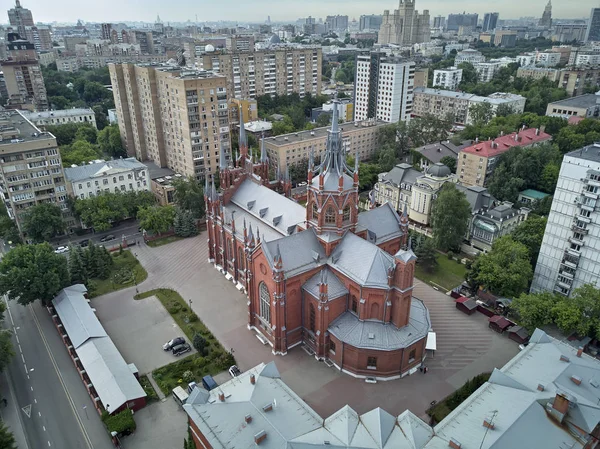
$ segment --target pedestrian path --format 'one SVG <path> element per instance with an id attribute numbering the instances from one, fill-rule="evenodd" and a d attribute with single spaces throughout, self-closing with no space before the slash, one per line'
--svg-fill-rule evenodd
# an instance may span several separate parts
<path id="1" fill-rule="evenodd" d="M 148 373 L 147 376 L 151 384 L 156 392 L 158 396 L 160 401 L 162 401 L 165 399 L 165 395 L 163 393 L 161 389 L 153 378 L 152 373 Z"/>

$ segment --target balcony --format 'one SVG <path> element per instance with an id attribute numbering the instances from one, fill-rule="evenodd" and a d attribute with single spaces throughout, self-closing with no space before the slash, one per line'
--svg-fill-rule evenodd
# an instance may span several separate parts
<path id="1" fill-rule="evenodd" d="M 596 200 L 597 200 L 599 196 L 598 193 L 591 192 L 586 190 L 585 189 L 582 193 L 585 197 L 590 198 Z"/>
<path id="2" fill-rule="evenodd" d="M 577 245 L 584 246 L 584 241 L 577 238 L 573 236 L 568 239 L 569 242 Z"/>
<path id="3" fill-rule="evenodd" d="M 569 248 L 566 249 L 567 254 L 568 254 L 575 257 L 579 258 L 581 256 L 581 252 L 582 251 L 570 248 Z"/>
<path id="4" fill-rule="evenodd" d="M 577 225 L 578 224 L 574 224 L 570 227 L 572 231 L 580 233 L 586 235 L 590 232 L 589 231 L 587 228 L 583 228 Z"/>
<path id="5" fill-rule="evenodd" d="M 589 217 L 582 215 L 577 215 L 577 220 L 579 220 L 588 224 L 591 223 L 591 219 Z"/>
<path id="6" fill-rule="evenodd" d="M 582 178 L 582 182 L 583 180 L 584 184 L 588 184 L 588 185 L 600 187 L 600 180 L 596 180 L 589 178 Z"/>

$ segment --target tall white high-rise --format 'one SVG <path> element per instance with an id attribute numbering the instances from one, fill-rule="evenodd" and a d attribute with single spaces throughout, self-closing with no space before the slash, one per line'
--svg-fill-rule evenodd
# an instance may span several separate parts
<path id="1" fill-rule="evenodd" d="M 564 155 L 562 165 L 534 275 L 531 292 L 552 291 L 568 296 L 572 294 L 573 290 L 585 284 L 599 285 L 600 277 L 600 206 L 600 144 L 594 144 Z"/>
<path id="2" fill-rule="evenodd" d="M 410 119 L 412 109 L 414 82 L 415 63 L 405 59 L 387 56 L 382 53 L 373 52 L 373 53 L 357 56 L 356 66 L 354 120 L 356 121 L 374 118 L 388 122 L 406 121 Z"/>

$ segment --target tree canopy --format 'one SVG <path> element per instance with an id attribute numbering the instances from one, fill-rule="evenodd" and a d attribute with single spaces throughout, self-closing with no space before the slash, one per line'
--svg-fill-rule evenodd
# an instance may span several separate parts
<path id="1" fill-rule="evenodd" d="M 12 333 L 9 329 L 1 328 L 0 331 L 0 373 L 3 372 L 10 363 L 13 355 L 14 355 L 14 351 L 11 338 Z M 0 321 L 4 321 L 4 313 L 6 309 L 6 304 L 4 301 L 0 301 Z M 1 429 L 0 431 L 0 448 L 3 448 L 2 444 L 2 440 Z"/>
<path id="2" fill-rule="evenodd" d="M 52 203 L 40 203 L 27 209 L 26 213 L 22 217 L 22 227 L 27 237 L 35 243 L 40 243 L 44 241 L 48 241 L 56 235 L 64 232 L 66 228 L 66 224 L 63 217 L 61 209 L 56 205 Z"/>
<path id="3" fill-rule="evenodd" d="M 53 248 L 47 243 L 28 245 L 19 245 L 7 253 L 0 262 L 0 293 L 8 295 L 9 299 L 16 300 L 22 305 L 26 305 L 39 299 L 45 304 L 52 300 L 59 291 L 70 284 L 70 277 L 65 258 L 59 254 L 55 254 Z"/>
<path id="4" fill-rule="evenodd" d="M 0 422 L 0 448 L 5 449 L 17 449 L 16 442 L 13 435 L 10 430 L 4 422 Z"/>
<path id="5" fill-rule="evenodd" d="M 100 149 L 102 152 L 114 158 L 127 157 L 127 152 L 123 146 L 118 125 L 113 125 L 107 126 L 98 133 L 97 141 Z"/>
<path id="6" fill-rule="evenodd" d="M 541 246 L 547 222 L 547 218 L 538 216 L 530 216 L 527 220 L 523 222 L 513 231 L 512 236 L 513 240 L 522 244 L 527 247 L 532 267 L 535 267 Z"/>
<path id="7" fill-rule="evenodd" d="M 173 227 L 175 215 L 175 210 L 173 206 L 148 206 L 139 208 L 137 215 L 141 227 L 153 234 L 161 234 L 167 231 Z"/>
<path id="8" fill-rule="evenodd" d="M 510 297 L 516 297 L 526 290 L 533 275 L 528 248 L 524 244 L 514 241 L 509 235 L 498 238 L 493 244 L 490 252 L 479 255 L 472 265 L 470 275 L 477 285 L 482 286 L 499 295 Z"/>
<path id="9" fill-rule="evenodd" d="M 98 150 L 97 146 L 92 144 L 85 140 L 77 140 L 70 145 L 67 145 L 60 147 L 60 151 L 63 167 L 70 167 L 73 165 L 81 165 L 102 158 L 102 153 Z"/>
<path id="10" fill-rule="evenodd" d="M 179 179 L 174 181 L 173 185 L 175 189 L 174 194 L 174 201 L 178 208 L 191 212 L 194 218 L 202 218 L 205 213 L 204 189 L 200 182 L 192 177 L 187 178 L 189 179 Z"/>
<path id="11" fill-rule="evenodd" d="M 73 211 L 82 221 L 88 227 L 93 227 L 95 231 L 105 231 L 110 229 L 114 223 L 127 218 L 137 217 L 139 207 L 147 207 L 155 204 L 155 197 L 151 192 L 145 191 L 138 192 L 132 191 L 121 193 L 122 192 L 113 193 L 103 193 L 95 197 L 83 199 L 75 199 L 73 207 Z"/>
<path id="12" fill-rule="evenodd" d="M 432 208 L 431 221 L 435 245 L 443 251 L 453 250 L 459 250 L 462 241 L 465 237 L 471 216 L 471 208 L 464 193 L 460 191 L 451 183 L 445 183 L 440 190 Z"/>

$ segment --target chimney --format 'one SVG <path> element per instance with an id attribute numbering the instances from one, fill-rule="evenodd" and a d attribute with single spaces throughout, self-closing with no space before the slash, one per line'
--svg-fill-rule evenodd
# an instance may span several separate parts
<path id="1" fill-rule="evenodd" d="M 583 352 L 583 347 L 580 346 L 577 351 L 577 357 L 581 357 Z"/>
<path id="2" fill-rule="evenodd" d="M 476 137 L 475 142 L 478 143 L 479 141 L 479 137 Z"/>
<path id="3" fill-rule="evenodd" d="M 538 128 L 536 128 L 535 135 L 538 136 L 540 135 L 540 129 Z"/>
<path id="4" fill-rule="evenodd" d="M 483 423 L 483 427 L 485 427 L 490 430 L 492 430 L 496 427 L 495 426 L 492 421 L 492 418 L 490 417 L 485 417 Z"/>
<path id="5" fill-rule="evenodd" d="M 546 125 L 541 125 L 540 128 L 540 133 L 544 133 L 546 128 Z"/>
<path id="6" fill-rule="evenodd" d="M 453 438 L 451 438 L 448 445 L 450 448 L 457 449 L 461 449 L 462 447 L 461 443 L 456 440 Z"/>
<path id="7" fill-rule="evenodd" d="M 256 375 L 252 374 L 250 376 L 250 381 L 253 386 L 256 383 L 255 376 Z"/>
<path id="8" fill-rule="evenodd" d="M 262 431 L 256 434 L 255 434 L 254 438 L 255 440 L 255 444 L 260 445 L 260 443 L 266 439 L 267 437 L 266 431 L 264 430 L 262 430 Z"/>
<path id="9" fill-rule="evenodd" d="M 538 384 L 537 389 L 539 391 L 544 391 L 545 389 L 544 385 L 542 384 Z"/>
<path id="10" fill-rule="evenodd" d="M 504 136 L 504 132 L 503 129 L 500 133 L 500 136 Z"/>
<path id="11" fill-rule="evenodd" d="M 248 413 L 245 417 L 245 422 L 247 423 L 251 423 L 252 421 L 252 416 L 249 414 Z"/>
<path id="12" fill-rule="evenodd" d="M 273 405 L 274 404 L 270 403 L 264 406 L 263 407 L 263 411 L 266 412 L 271 411 L 273 409 Z"/>
<path id="13" fill-rule="evenodd" d="M 570 360 L 569 357 L 565 356 L 566 355 L 561 355 L 560 357 L 560 361 L 567 362 L 571 361 Z"/>
<path id="14" fill-rule="evenodd" d="M 552 405 L 552 408 L 560 413 L 564 416 L 568 412 L 569 406 L 569 401 L 565 396 L 560 393 L 557 393 L 555 397 L 554 401 Z"/>
<path id="15" fill-rule="evenodd" d="M 218 397 L 221 402 L 224 402 L 225 400 L 225 396 L 223 392 L 219 392 Z"/>
<path id="16" fill-rule="evenodd" d="M 572 375 L 570 379 L 571 379 L 572 382 L 579 386 L 582 382 L 582 378 L 578 376 L 574 375 Z"/>

